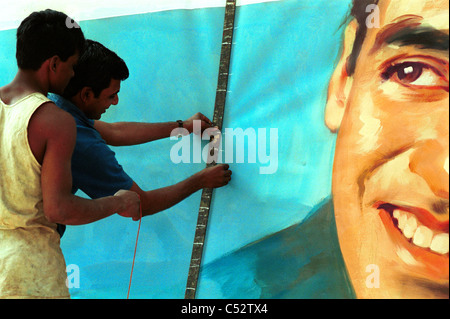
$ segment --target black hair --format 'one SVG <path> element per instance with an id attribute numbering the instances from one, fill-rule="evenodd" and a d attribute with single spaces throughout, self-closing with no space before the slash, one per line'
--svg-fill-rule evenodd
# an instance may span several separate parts
<path id="1" fill-rule="evenodd" d="M 365 38 L 367 33 L 367 27 L 366 23 L 367 15 L 366 9 L 369 5 L 373 4 L 377 5 L 380 0 L 353 0 L 352 7 L 350 14 L 352 18 L 356 19 L 358 25 L 355 37 L 354 46 L 353 44 L 352 52 L 348 58 L 347 63 L 347 74 L 351 76 L 354 72 L 356 67 L 356 62 L 359 55 Z"/>
<path id="2" fill-rule="evenodd" d="M 93 91 L 95 97 L 98 97 L 103 90 L 109 86 L 112 79 L 123 81 L 129 77 L 129 71 L 125 62 L 118 55 L 101 44 L 95 41 L 87 39 L 85 45 L 84 53 L 80 57 L 78 63 L 74 68 L 75 74 L 67 86 L 63 95 L 65 98 L 70 99 L 84 87 L 90 87 Z"/>
<path id="3" fill-rule="evenodd" d="M 72 19 L 62 12 L 47 9 L 43 11 L 33 12 L 28 17 L 23 20 L 17 30 L 16 56 L 18 67 L 24 69 L 38 70 L 44 61 L 56 55 L 64 62 L 71 56 L 77 52 L 81 53 L 83 49 L 85 39 L 81 29 Z"/>

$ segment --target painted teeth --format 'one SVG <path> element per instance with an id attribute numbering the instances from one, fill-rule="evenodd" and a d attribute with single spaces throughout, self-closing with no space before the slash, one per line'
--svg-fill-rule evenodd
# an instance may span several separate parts
<path id="1" fill-rule="evenodd" d="M 449 234 L 443 233 L 434 236 L 432 241 L 430 245 L 430 249 L 441 254 L 445 254 L 449 252 Z"/>
<path id="2" fill-rule="evenodd" d="M 400 210 L 394 210 L 393 216 L 397 221 L 397 225 L 398 227 L 406 238 L 411 239 L 412 243 L 420 247 L 424 248 L 428 248 L 434 252 L 441 254 L 445 254 L 449 253 L 449 233 L 436 233 L 427 227 L 421 224 L 414 215 Z"/>

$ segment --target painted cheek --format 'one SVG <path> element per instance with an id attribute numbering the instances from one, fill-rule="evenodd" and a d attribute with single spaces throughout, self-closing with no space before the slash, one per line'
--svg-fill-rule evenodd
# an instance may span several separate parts
<path id="1" fill-rule="evenodd" d="M 379 148 L 381 143 L 379 141 L 383 126 L 382 127 L 382 122 L 380 119 L 380 112 L 376 109 L 375 104 L 373 100 L 371 95 L 366 95 L 360 111 L 358 120 L 361 124 L 358 133 L 360 137 L 359 144 L 362 152 L 368 153 Z"/>
<path id="2" fill-rule="evenodd" d="M 427 183 L 433 192 L 438 196 L 442 198 L 449 198 L 449 184 L 448 161 L 448 149 L 445 149 L 440 143 L 435 140 L 428 140 L 419 146 L 412 154 L 410 158 L 410 167 L 411 171 L 421 176 Z"/>

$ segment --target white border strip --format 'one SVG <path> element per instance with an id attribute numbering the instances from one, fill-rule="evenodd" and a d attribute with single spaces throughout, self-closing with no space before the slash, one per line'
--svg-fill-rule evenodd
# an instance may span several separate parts
<path id="1" fill-rule="evenodd" d="M 226 0 L 93 0 L 72 0 L 68 1 L 54 0 L 42 0 L 38 1 L 32 0 L 14 0 L 12 5 L 10 0 L 0 0 L 0 30 L 14 29 L 18 27 L 23 19 L 28 16 L 31 12 L 43 10 L 49 8 L 66 13 L 77 21 L 89 20 L 120 16 L 163 11 L 181 9 L 194 9 L 214 7 L 225 7 Z M 283 1 L 281 0 L 237 0 L 237 6 L 266 2 Z"/>

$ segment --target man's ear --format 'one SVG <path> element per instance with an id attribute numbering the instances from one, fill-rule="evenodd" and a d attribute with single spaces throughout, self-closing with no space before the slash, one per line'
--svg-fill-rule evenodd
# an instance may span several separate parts
<path id="1" fill-rule="evenodd" d="M 337 132 L 341 124 L 346 108 L 348 99 L 352 85 L 353 77 L 347 74 L 347 60 L 352 52 L 355 39 L 356 30 L 358 25 L 356 20 L 352 20 L 347 26 L 344 35 L 342 54 L 337 66 L 334 71 L 329 84 L 327 102 L 325 112 L 325 125 L 333 132 Z"/>
<path id="2" fill-rule="evenodd" d="M 83 87 L 80 92 L 79 91 L 81 101 L 85 103 L 89 102 L 92 97 L 94 97 L 94 95 L 91 87 Z"/>
<path id="3" fill-rule="evenodd" d="M 58 66 L 61 61 L 61 58 L 60 60 L 59 56 L 56 55 L 48 59 L 49 63 L 48 66 L 51 72 L 56 72 Z"/>

